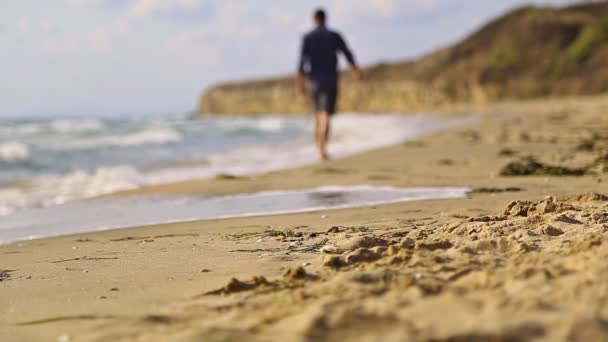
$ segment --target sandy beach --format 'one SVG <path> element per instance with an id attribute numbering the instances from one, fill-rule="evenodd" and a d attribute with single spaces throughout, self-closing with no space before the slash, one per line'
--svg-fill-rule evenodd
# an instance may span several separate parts
<path id="1" fill-rule="evenodd" d="M 606 175 L 608 164 L 607 96 L 509 103 L 476 107 L 454 106 L 438 110 L 440 117 L 478 113 L 479 122 L 401 144 L 326 163 L 247 177 L 223 178 L 175 183 L 113 194 L 119 196 L 154 194 L 194 194 L 217 195 L 275 190 L 302 189 L 328 185 L 387 185 L 399 187 L 469 187 L 473 190 L 466 199 L 424 201 L 286 215 L 193 222 L 108 231 L 19 242 L 0 246 L 0 341 L 230 341 L 234 340 L 271 341 L 332 341 L 336 340 L 389 341 L 608 341 L 608 275 L 605 264 L 608 259 L 608 205 Z"/>

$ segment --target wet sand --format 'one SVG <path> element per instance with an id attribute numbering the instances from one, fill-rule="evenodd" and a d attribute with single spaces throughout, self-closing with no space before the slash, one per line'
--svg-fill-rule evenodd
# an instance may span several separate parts
<path id="1" fill-rule="evenodd" d="M 320 165 L 248 177 L 193 181 L 147 188 L 134 193 L 222 194 L 317 187 L 325 185 L 351 185 L 366 184 L 411 187 L 467 186 L 475 189 L 468 199 L 417 202 L 311 213 L 163 225 L 30 241 L 0 247 L 0 279 L 0 336 L 6 341 L 58 340 L 64 341 L 233 340 L 409 340 L 413 341 L 562 340 L 586 341 L 608 339 L 607 283 L 606 262 L 608 255 L 608 201 L 604 197 L 587 193 L 608 193 L 605 177 L 608 148 L 608 97 L 501 104 L 480 108 L 450 108 L 450 112 L 478 111 L 481 122 L 415 141 Z"/>

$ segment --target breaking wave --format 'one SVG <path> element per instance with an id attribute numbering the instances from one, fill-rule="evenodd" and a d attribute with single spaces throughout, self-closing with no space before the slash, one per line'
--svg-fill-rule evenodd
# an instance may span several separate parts
<path id="1" fill-rule="evenodd" d="M 10 163 L 22 161 L 28 159 L 30 156 L 30 150 L 28 146 L 22 143 L 14 141 L 0 143 L 0 162 L 8 162 Z"/>

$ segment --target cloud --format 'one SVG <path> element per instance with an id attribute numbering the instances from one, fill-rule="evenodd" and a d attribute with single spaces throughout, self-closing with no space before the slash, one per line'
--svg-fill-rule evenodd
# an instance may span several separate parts
<path id="1" fill-rule="evenodd" d="M 378 0 L 374 1 L 358 0 L 334 0 L 333 8 L 337 16 L 344 17 L 358 17 L 363 15 L 370 16 L 374 16 L 379 15 L 383 17 L 386 17 L 394 15 L 399 7 L 399 1 L 395 0 Z"/>
<path id="2" fill-rule="evenodd" d="M 66 4 L 73 7 L 118 7 L 118 8 L 127 6 L 133 0 L 65 0 Z"/>
<path id="3" fill-rule="evenodd" d="M 3 58 L 16 66 L 1 70 L 0 88 L 9 94 L 0 111 L 0 115 L 37 111 L 89 111 L 93 108 L 115 111 L 139 112 L 190 109 L 202 89 L 211 84 L 227 80 L 271 75 L 294 71 L 301 34 L 311 26 L 310 14 L 318 4 L 330 10 L 331 23 L 343 32 L 362 64 L 419 55 L 457 40 L 486 20 L 513 6 L 528 3 L 533 0 L 319 0 L 315 1 L 247 0 L 65 0 L 53 2 L 22 0 L 0 12 L 0 48 L 5 54 Z M 535 0 L 536 3 L 564 3 L 570 0 Z"/>
<path id="4" fill-rule="evenodd" d="M 137 18 L 146 17 L 155 14 L 181 14 L 186 15 L 196 13 L 209 7 L 210 5 L 208 1 L 202 0 L 133 0 L 128 9 L 127 16 Z"/>
<path id="5" fill-rule="evenodd" d="M 366 0 L 334 0 L 332 4 L 332 8 L 336 16 L 341 19 L 354 21 L 363 18 L 394 18 L 406 14 L 422 14 L 426 12 L 430 12 L 443 9 L 456 3 L 456 0 L 376 0 L 372 1 Z"/>

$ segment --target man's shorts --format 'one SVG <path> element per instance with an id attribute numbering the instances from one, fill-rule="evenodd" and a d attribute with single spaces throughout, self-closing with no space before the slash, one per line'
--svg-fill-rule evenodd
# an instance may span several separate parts
<path id="1" fill-rule="evenodd" d="M 316 113 L 322 112 L 326 112 L 331 115 L 335 113 L 336 109 L 336 105 L 338 94 L 338 85 L 336 81 L 320 81 L 310 80 L 310 92 L 312 103 L 313 108 Z"/>

